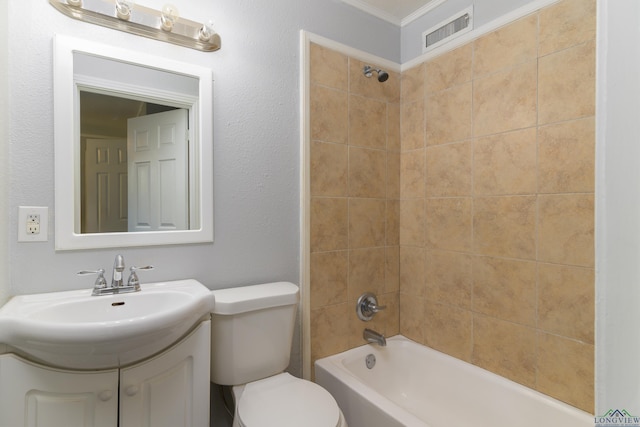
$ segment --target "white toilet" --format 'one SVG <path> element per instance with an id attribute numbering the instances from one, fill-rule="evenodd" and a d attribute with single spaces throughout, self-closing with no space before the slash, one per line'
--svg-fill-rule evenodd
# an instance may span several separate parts
<path id="1" fill-rule="evenodd" d="M 212 314 L 211 367 L 211 381 L 217 384 L 232 386 L 235 409 L 233 427 L 347 427 L 346 422 L 335 400 L 325 389 L 314 383 L 294 377 L 284 371 L 289 363 L 292 340 L 299 295 L 298 287 L 291 283 L 280 282 L 212 291 L 215 295 L 215 307 Z"/>

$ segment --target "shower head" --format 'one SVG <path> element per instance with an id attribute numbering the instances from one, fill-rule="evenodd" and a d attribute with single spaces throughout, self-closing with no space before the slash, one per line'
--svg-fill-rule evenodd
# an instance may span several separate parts
<path id="1" fill-rule="evenodd" d="M 363 69 L 363 74 L 368 78 L 372 77 L 374 71 L 378 74 L 378 81 L 380 82 L 384 82 L 389 78 L 389 74 L 385 71 L 380 69 L 376 69 L 368 65 L 366 65 Z"/>

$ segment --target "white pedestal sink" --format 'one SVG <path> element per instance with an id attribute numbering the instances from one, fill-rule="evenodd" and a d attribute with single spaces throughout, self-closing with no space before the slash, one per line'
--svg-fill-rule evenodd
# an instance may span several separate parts
<path id="1" fill-rule="evenodd" d="M 214 306 L 214 294 L 197 280 L 188 280 L 143 284 L 141 292 L 98 296 L 91 296 L 91 289 L 16 296 L 0 309 L 0 343 L 5 343 L 23 352 L 32 359 L 53 366 L 75 369 L 106 369 L 130 364 L 153 355 L 172 345 L 193 328 L 203 316 L 208 316 Z"/>

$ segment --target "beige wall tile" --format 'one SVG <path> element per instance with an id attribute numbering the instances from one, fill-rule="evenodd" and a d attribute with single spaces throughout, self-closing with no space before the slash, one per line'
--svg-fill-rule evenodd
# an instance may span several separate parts
<path id="1" fill-rule="evenodd" d="M 505 196 L 499 197 L 476 198 L 474 204 L 474 248 L 477 254 L 526 259 L 535 259 L 536 255 L 536 196 Z"/>
<path id="2" fill-rule="evenodd" d="M 400 292 L 407 295 L 413 295 L 414 297 L 421 298 L 425 296 L 425 252 L 423 248 L 419 248 L 407 246 L 400 246 Z"/>
<path id="3" fill-rule="evenodd" d="M 483 78 L 474 80 L 473 87 L 473 127 L 475 136 L 481 136 L 518 129 L 530 127 L 536 124 L 537 114 L 537 61 L 532 61 L 519 66 L 503 70 Z"/>
<path id="4" fill-rule="evenodd" d="M 471 360 L 473 323 L 471 311 L 452 306 L 441 304 L 427 302 L 425 310 L 425 320 L 423 333 L 426 345 L 444 353 L 465 361 L 470 362 Z"/>
<path id="5" fill-rule="evenodd" d="M 537 14 L 532 14 L 475 40 L 474 45 L 474 77 L 490 73 L 505 68 L 537 59 L 537 44 L 538 18 Z"/>
<path id="6" fill-rule="evenodd" d="M 485 369 L 503 376 L 528 387 L 535 388 L 536 384 L 536 333 L 535 329 L 509 322 L 480 315 L 475 315 L 473 327 L 473 363 Z"/>
<path id="7" fill-rule="evenodd" d="M 348 258 L 348 251 L 335 251 L 333 252 L 326 252 L 312 253 L 310 261 L 311 265 L 310 285 L 311 291 L 311 308 L 313 309 L 328 305 L 332 305 L 347 302 Z"/>
<path id="8" fill-rule="evenodd" d="M 411 150 L 422 148 L 425 146 L 425 109 L 424 100 L 414 102 L 401 104 L 401 147 L 402 151 Z"/>
<path id="9" fill-rule="evenodd" d="M 385 249 L 385 284 L 383 293 L 389 293 L 398 292 L 400 288 L 400 246 L 387 246 Z"/>
<path id="10" fill-rule="evenodd" d="M 478 139 L 474 141 L 474 189 L 476 195 L 501 195 L 532 194 L 536 192 L 537 185 L 536 152 L 536 127 L 512 132 L 504 133 Z"/>
<path id="11" fill-rule="evenodd" d="M 589 42 L 543 57 L 539 59 L 539 74 L 538 87 L 539 111 L 538 118 L 539 124 L 545 124 L 589 116 L 593 116 L 595 112 L 595 42 Z"/>
<path id="12" fill-rule="evenodd" d="M 413 102 L 424 99 L 425 91 L 425 72 L 426 64 L 422 62 L 421 64 L 403 72 L 402 74 L 401 87 L 401 102 Z"/>
<path id="13" fill-rule="evenodd" d="M 312 252 L 340 250 L 348 248 L 347 232 L 348 232 L 348 216 L 347 199 L 341 198 L 318 198 L 312 197 L 310 205 L 310 246 Z"/>
<path id="14" fill-rule="evenodd" d="M 426 293 L 427 301 L 437 302 L 466 309 L 471 309 L 473 275 L 472 264 L 472 259 L 470 255 L 461 253 L 444 251 L 437 251 L 429 250 L 426 252 L 425 273 Z"/>
<path id="15" fill-rule="evenodd" d="M 356 300 L 362 294 L 366 292 L 371 292 L 377 294 L 384 290 L 385 282 L 385 248 L 367 248 L 365 249 L 355 249 L 349 251 L 349 271 L 348 294 L 348 300 Z"/>
<path id="16" fill-rule="evenodd" d="M 539 196 L 539 249 L 538 260 L 547 262 L 590 267 L 594 266 L 594 196 L 590 194 L 568 194 L 564 195 L 549 195 Z"/>
<path id="17" fill-rule="evenodd" d="M 472 142 L 463 142 L 430 147 L 426 148 L 426 195 L 430 197 L 455 196 L 468 196 L 472 194 Z"/>
<path id="18" fill-rule="evenodd" d="M 422 247 L 425 243 L 425 203 L 423 199 L 409 199 L 400 201 L 400 231 L 399 236 L 401 245 L 406 245 Z"/>
<path id="19" fill-rule="evenodd" d="M 400 243 L 400 200 L 393 200 L 387 199 L 386 232 L 385 236 L 386 240 L 385 244 L 388 246 L 398 246 Z"/>
<path id="20" fill-rule="evenodd" d="M 537 390 L 577 407 L 589 413 L 594 414 L 594 345 L 586 344 L 544 333 L 539 333 L 538 369 Z"/>
<path id="21" fill-rule="evenodd" d="M 471 115 L 472 105 L 472 83 L 467 83 L 450 89 L 429 95 L 426 101 L 426 145 L 434 145 L 459 141 L 467 139 L 472 135 L 472 119 Z"/>
<path id="22" fill-rule="evenodd" d="M 311 139 L 346 144 L 348 137 L 348 101 L 347 92 L 312 84 L 310 90 L 310 117 Z"/>
<path id="23" fill-rule="evenodd" d="M 400 159 L 401 153 L 397 152 L 387 151 L 387 186 L 386 195 L 387 199 L 400 199 L 400 186 L 401 170 L 400 172 L 401 164 Z"/>
<path id="24" fill-rule="evenodd" d="M 589 118 L 561 123 L 540 128 L 538 133 L 539 155 L 539 191 L 545 193 L 578 192 L 593 192 L 595 188 L 595 118 Z"/>
<path id="25" fill-rule="evenodd" d="M 551 333 L 582 341 L 590 344 L 594 344 L 595 296 L 594 270 L 590 268 L 582 268 L 540 263 L 538 269 L 538 324 L 540 328 Z"/>
<path id="26" fill-rule="evenodd" d="M 312 83 L 312 169 L 312 195 L 312 359 L 363 344 L 362 331 L 366 326 L 390 336 L 397 332 L 426 344 L 578 406 L 593 411 L 593 146 L 594 87 L 595 0 L 564 0 L 402 74 L 394 73 L 384 85 L 362 75 L 362 61 L 347 59 L 349 86 L 344 86 L 344 55 L 312 50 Z M 372 289 L 389 308 L 367 323 L 357 320 L 353 308 L 357 295 Z M 384 233 L 380 242 L 380 206 L 384 204 Z M 539 52 L 536 51 L 534 32 L 539 15 Z M 346 194 L 344 188 L 344 162 L 349 157 Z M 574 360 L 566 366 L 556 361 Z M 352 246 L 347 252 L 349 233 Z"/>
<path id="27" fill-rule="evenodd" d="M 596 34 L 596 0 L 563 0 L 540 11 L 539 26 L 539 55 L 541 56 L 579 44 L 594 39 Z"/>
<path id="28" fill-rule="evenodd" d="M 320 358 L 348 350 L 349 329 L 344 326 L 348 324 L 349 315 L 354 310 L 346 303 L 336 305 L 326 306 L 311 310 L 311 356 L 314 361 Z"/>
<path id="29" fill-rule="evenodd" d="M 386 207 L 386 203 L 385 199 L 371 199 L 349 198 L 349 249 L 383 246 L 385 245 Z"/>
<path id="30" fill-rule="evenodd" d="M 379 100 L 371 99 L 355 95 L 349 96 L 349 145 L 380 149 L 386 149 L 387 102 Z"/>
<path id="31" fill-rule="evenodd" d="M 400 103 L 387 103 L 387 147 L 386 147 L 388 151 L 400 151 L 401 147 L 400 116 Z"/>
<path id="32" fill-rule="evenodd" d="M 348 87 L 348 59 L 346 55 L 316 44 L 311 43 L 310 52 L 310 74 L 311 82 L 314 83 L 347 91 Z"/>
<path id="33" fill-rule="evenodd" d="M 429 248 L 436 249 L 456 251 L 470 251 L 472 246 L 472 198 L 431 198 L 426 200 L 426 243 Z"/>
<path id="34" fill-rule="evenodd" d="M 472 73 L 473 46 L 471 42 L 461 47 L 446 53 L 426 63 L 426 89 L 427 93 L 431 93 L 446 89 L 450 87 L 462 84 L 470 81 Z"/>
<path id="35" fill-rule="evenodd" d="M 350 93 L 367 97 L 381 99 L 390 102 L 399 102 L 400 98 L 400 74 L 387 69 L 389 76 L 388 80 L 382 83 L 377 80 L 377 75 L 375 72 L 371 78 L 364 77 L 363 69 L 365 65 L 370 65 L 376 68 L 384 68 L 371 63 L 365 63 L 353 58 L 349 58 L 349 73 Z"/>
<path id="36" fill-rule="evenodd" d="M 425 314 L 425 305 L 423 300 L 416 298 L 412 295 L 408 295 L 401 292 L 399 296 L 400 304 L 400 333 L 406 337 L 419 343 L 424 344 L 423 329 Z"/>
<path id="37" fill-rule="evenodd" d="M 399 320 L 400 314 L 399 295 L 397 291 L 392 293 L 386 293 L 378 296 L 378 300 L 379 304 L 386 307 L 385 309 L 379 312 L 376 316 L 383 325 L 383 333 L 386 337 L 390 337 L 399 334 Z"/>
<path id="38" fill-rule="evenodd" d="M 371 321 L 367 322 L 360 320 L 357 316 L 354 309 L 353 313 L 349 315 L 348 325 L 344 325 L 349 328 L 349 348 L 353 348 L 367 343 L 366 342 L 363 337 L 363 332 L 365 328 L 375 329 L 381 327 L 382 323 L 378 321 L 379 319 L 375 318 Z M 355 307 L 356 303 L 356 300 L 348 302 L 349 307 Z"/>
<path id="39" fill-rule="evenodd" d="M 474 278 L 473 283 L 473 307 L 474 311 L 504 320 L 529 326 L 536 327 L 536 263 L 532 261 L 523 261 L 485 257 L 475 257 L 473 265 Z"/>
<path id="40" fill-rule="evenodd" d="M 310 149 L 310 186 L 312 196 L 346 196 L 348 188 L 347 183 L 347 177 L 348 155 L 347 146 L 343 144 L 328 143 L 316 141 L 312 141 Z"/>
<path id="41" fill-rule="evenodd" d="M 400 175 L 400 197 L 404 199 L 424 197 L 425 193 L 425 149 L 406 151 L 401 154 Z"/>
<path id="42" fill-rule="evenodd" d="M 400 244 L 400 200 L 387 200 L 386 205 L 386 245 L 391 246 L 396 246 Z"/>
<path id="43" fill-rule="evenodd" d="M 349 147 L 349 167 L 348 174 L 349 196 L 354 197 L 365 197 L 384 198 L 386 195 L 386 151 L 361 148 L 357 147 Z"/>

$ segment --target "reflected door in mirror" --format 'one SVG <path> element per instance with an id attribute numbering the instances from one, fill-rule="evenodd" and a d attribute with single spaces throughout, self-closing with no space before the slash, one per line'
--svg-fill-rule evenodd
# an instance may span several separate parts
<path id="1" fill-rule="evenodd" d="M 185 109 L 174 110 L 128 119 L 129 182 L 128 186 L 129 202 L 129 231 L 148 231 L 189 229 L 188 152 L 188 115 Z"/>
<path id="2" fill-rule="evenodd" d="M 98 233 L 127 231 L 128 224 L 127 205 L 127 139 L 120 139 L 87 139 L 83 166 L 85 180 L 83 200 L 82 233 Z"/>

